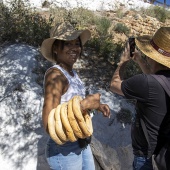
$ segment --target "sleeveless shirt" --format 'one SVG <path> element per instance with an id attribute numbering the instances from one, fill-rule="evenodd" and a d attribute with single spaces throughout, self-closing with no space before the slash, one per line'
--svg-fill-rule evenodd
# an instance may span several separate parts
<path id="1" fill-rule="evenodd" d="M 68 81 L 69 82 L 69 86 L 67 90 L 61 97 L 60 105 L 61 104 L 65 102 L 68 102 L 73 96 L 78 95 L 82 97 L 83 99 L 85 96 L 85 88 L 83 83 L 80 79 L 78 75 L 74 69 L 73 72 L 74 76 L 72 76 L 65 70 L 60 66 L 59 65 L 55 65 L 51 67 L 46 71 L 46 73 L 49 69 L 54 68 L 56 68 L 62 72 Z"/>

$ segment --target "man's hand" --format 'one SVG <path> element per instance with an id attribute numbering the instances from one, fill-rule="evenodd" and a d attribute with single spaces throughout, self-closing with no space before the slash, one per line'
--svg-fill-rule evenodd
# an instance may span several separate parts
<path id="1" fill-rule="evenodd" d="M 120 57 L 120 62 L 117 64 L 119 65 L 124 63 L 130 60 L 131 59 L 130 54 L 130 50 L 129 43 L 127 43 Z"/>
<path id="2" fill-rule="evenodd" d="M 106 104 L 100 104 L 99 108 L 97 110 L 103 113 L 103 116 L 111 118 L 110 117 L 110 113 L 111 115 L 110 110 L 110 109 L 108 105 Z"/>

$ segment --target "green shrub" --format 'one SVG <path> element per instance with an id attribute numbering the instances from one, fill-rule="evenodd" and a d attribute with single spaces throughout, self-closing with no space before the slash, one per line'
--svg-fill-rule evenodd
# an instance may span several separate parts
<path id="1" fill-rule="evenodd" d="M 73 25 L 79 29 L 87 27 L 90 25 L 94 24 L 96 16 L 95 16 L 93 12 L 87 9 L 81 8 L 76 8 L 68 10 L 64 8 L 59 7 L 55 7 L 50 9 L 51 12 L 54 17 L 54 23 L 57 23 L 63 21 L 68 21 Z"/>
<path id="2" fill-rule="evenodd" d="M 96 35 L 91 39 L 89 43 L 92 48 L 96 48 L 95 49 L 100 57 L 102 57 L 106 60 L 107 60 L 111 57 L 113 53 L 115 48 L 116 48 L 115 44 L 113 44 L 112 40 L 113 38 L 109 31 L 109 30 L 111 26 L 111 21 L 108 19 L 104 17 L 99 18 L 98 16 L 95 21 L 96 31 Z"/>
<path id="3" fill-rule="evenodd" d="M 117 23 L 114 27 L 114 31 L 118 33 L 125 33 L 123 34 L 128 35 L 130 33 L 130 29 L 125 25 L 121 23 Z"/>
<path id="4" fill-rule="evenodd" d="M 138 74 L 142 73 L 142 72 L 138 64 L 137 64 L 132 60 L 128 62 L 126 66 L 126 69 L 124 73 L 124 79 L 126 79 L 135 75 Z"/>
<path id="5" fill-rule="evenodd" d="M 80 28 L 81 27 L 85 27 L 89 25 L 95 24 L 95 20 L 96 18 L 95 14 L 91 11 L 87 9 L 85 9 L 81 7 L 82 8 L 77 8 L 73 9 L 71 13 L 72 13 L 72 16 L 73 20 L 77 21 L 77 22 Z"/>
<path id="6" fill-rule="evenodd" d="M 104 60 L 106 60 L 110 62 L 110 63 L 114 65 L 115 64 L 119 61 L 121 52 L 123 48 L 122 45 L 123 44 L 117 43 L 116 44 L 112 42 L 112 38 L 110 37 L 109 37 L 106 39 L 101 39 L 101 37 L 94 37 L 88 42 L 88 46 L 90 46 L 90 47 L 95 49 L 95 50 L 99 56 L 100 57 L 104 58 Z"/>
<path id="7" fill-rule="evenodd" d="M 158 19 L 158 21 L 163 22 L 164 23 L 168 17 L 169 19 L 170 17 L 170 11 L 169 11 L 162 7 L 158 6 L 153 6 L 149 8 L 148 7 L 145 11 L 145 9 L 141 9 L 142 12 L 145 13 L 145 14 Z"/>
<path id="8" fill-rule="evenodd" d="M 98 32 L 99 35 L 102 36 L 107 36 L 108 35 L 108 31 L 111 25 L 111 21 L 105 17 L 100 17 L 102 18 L 96 18 L 95 25 L 96 23 L 96 28 Z"/>
<path id="9" fill-rule="evenodd" d="M 10 2 L 10 7 L 6 7 L 3 3 L 0 3 L 0 11 L 1 13 L 0 17 L 0 21 L 1 25 L 0 24 L 1 35 L 0 42 L 3 43 L 4 41 L 15 42 L 23 42 L 27 43 L 31 45 L 38 46 L 40 45 L 43 39 L 49 37 L 49 30 L 53 21 L 53 19 L 51 15 L 48 20 L 44 18 L 37 12 L 27 6 L 26 8 L 26 6 L 22 0 L 14 0 Z"/>
<path id="10" fill-rule="evenodd" d="M 126 125 L 127 124 L 131 124 L 132 122 L 132 115 L 131 111 L 125 108 L 121 108 L 121 109 L 116 115 L 117 121 L 121 123 L 124 123 Z"/>
<path id="11" fill-rule="evenodd" d="M 116 10 L 116 17 L 121 18 L 122 19 L 124 15 L 123 9 L 119 8 Z"/>
<path id="12" fill-rule="evenodd" d="M 154 9 L 155 17 L 161 22 L 165 22 L 166 18 L 166 10 L 164 8 L 156 6 Z"/>

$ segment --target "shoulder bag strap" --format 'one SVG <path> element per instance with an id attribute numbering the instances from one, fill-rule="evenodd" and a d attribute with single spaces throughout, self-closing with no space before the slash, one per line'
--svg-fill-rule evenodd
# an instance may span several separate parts
<path id="1" fill-rule="evenodd" d="M 159 82 L 169 96 L 170 98 L 170 84 L 168 80 L 165 76 L 161 75 L 150 75 L 153 77 Z"/>
<path id="2" fill-rule="evenodd" d="M 162 75 L 150 75 L 153 77 L 159 82 L 165 91 L 168 95 L 170 98 L 170 84 L 166 77 Z M 148 156 L 150 157 L 152 153 L 151 152 L 151 146 L 149 140 L 148 134 L 147 131 L 146 126 L 143 119 L 142 118 L 140 114 L 140 120 L 143 131 L 148 144 L 148 148 L 149 146 L 148 151 Z"/>

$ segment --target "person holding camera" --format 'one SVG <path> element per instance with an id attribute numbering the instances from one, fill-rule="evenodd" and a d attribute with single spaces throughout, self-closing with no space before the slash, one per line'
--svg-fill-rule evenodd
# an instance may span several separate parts
<path id="1" fill-rule="evenodd" d="M 121 55 L 120 61 L 116 70 L 115 71 L 111 80 L 110 89 L 113 92 L 123 96 L 128 99 L 132 99 L 136 100 L 136 113 L 134 122 L 132 123 L 131 132 L 132 146 L 134 155 L 133 168 L 135 170 L 153 170 L 152 164 L 151 155 L 157 151 L 158 141 L 159 141 L 158 136 L 160 134 L 166 136 L 170 131 L 170 114 L 167 113 L 170 112 L 170 99 L 164 89 L 161 85 L 152 75 L 163 75 L 168 81 L 170 84 L 170 27 L 162 27 L 157 30 L 153 36 L 146 35 L 135 38 L 136 50 L 132 53 L 132 57 L 130 57 L 130 46 L 134 43 L 127 43 L 126 47 Z M 138 74 L 127 79 L 123 80 L 122 74 L 125 70 L 125 66 L 132 58 L 140 67 L 143 73 L 142 74 Z M 143 121 L 146 128 L 149 140 L 150 146 L 145 136 L 141 120 Z M 165 141 L 161 139 L 162 144 Z M 167 133 L 165 135 L 165 128 Z"/>
<path id="2" fill-rule="evenodd" d="M 57 23 L 56 26 L 52 28 L 50 34 L 50 38 L 45 39 L 42 43 L 41 48 L 41 52 L 44 57 L 51 62 L 55 64 L 46 71 L 44 81 L 44 101 L 42 117 L 43 125 L 47 133 L 49 133 L 48 124 L 48 116 L 52 109 L 57 108 L 58 105 L 69 101 L 73 97 L 77 95 L 82 97 L 83 99 L 80 104 L 82 111 L 89 109 L 96 109 L 103 113 L 105 117 L 110 117 L 110 110 L 107 104 L 100 104 L 100 94 L 92 94 L 85 97 L 85 88 L 77 73 L 73 68 L 73 66 L 82 53 L 83 45 L 90 39 L 91 35 L 90 30 L 76 30 L 69 22 Z M 90 140 L 84 139 L 78 139 L 77 141 L 73 142 L 68 141 L 61 145 L 57 144 L 51 137 L 47 142 L 46 153 L 47 161 L 51 169 L 56 170 L 62 169 L 65 170 L 95 170 L 95 167 L 93 157 L 90 146 L 89 147 Z"/>

